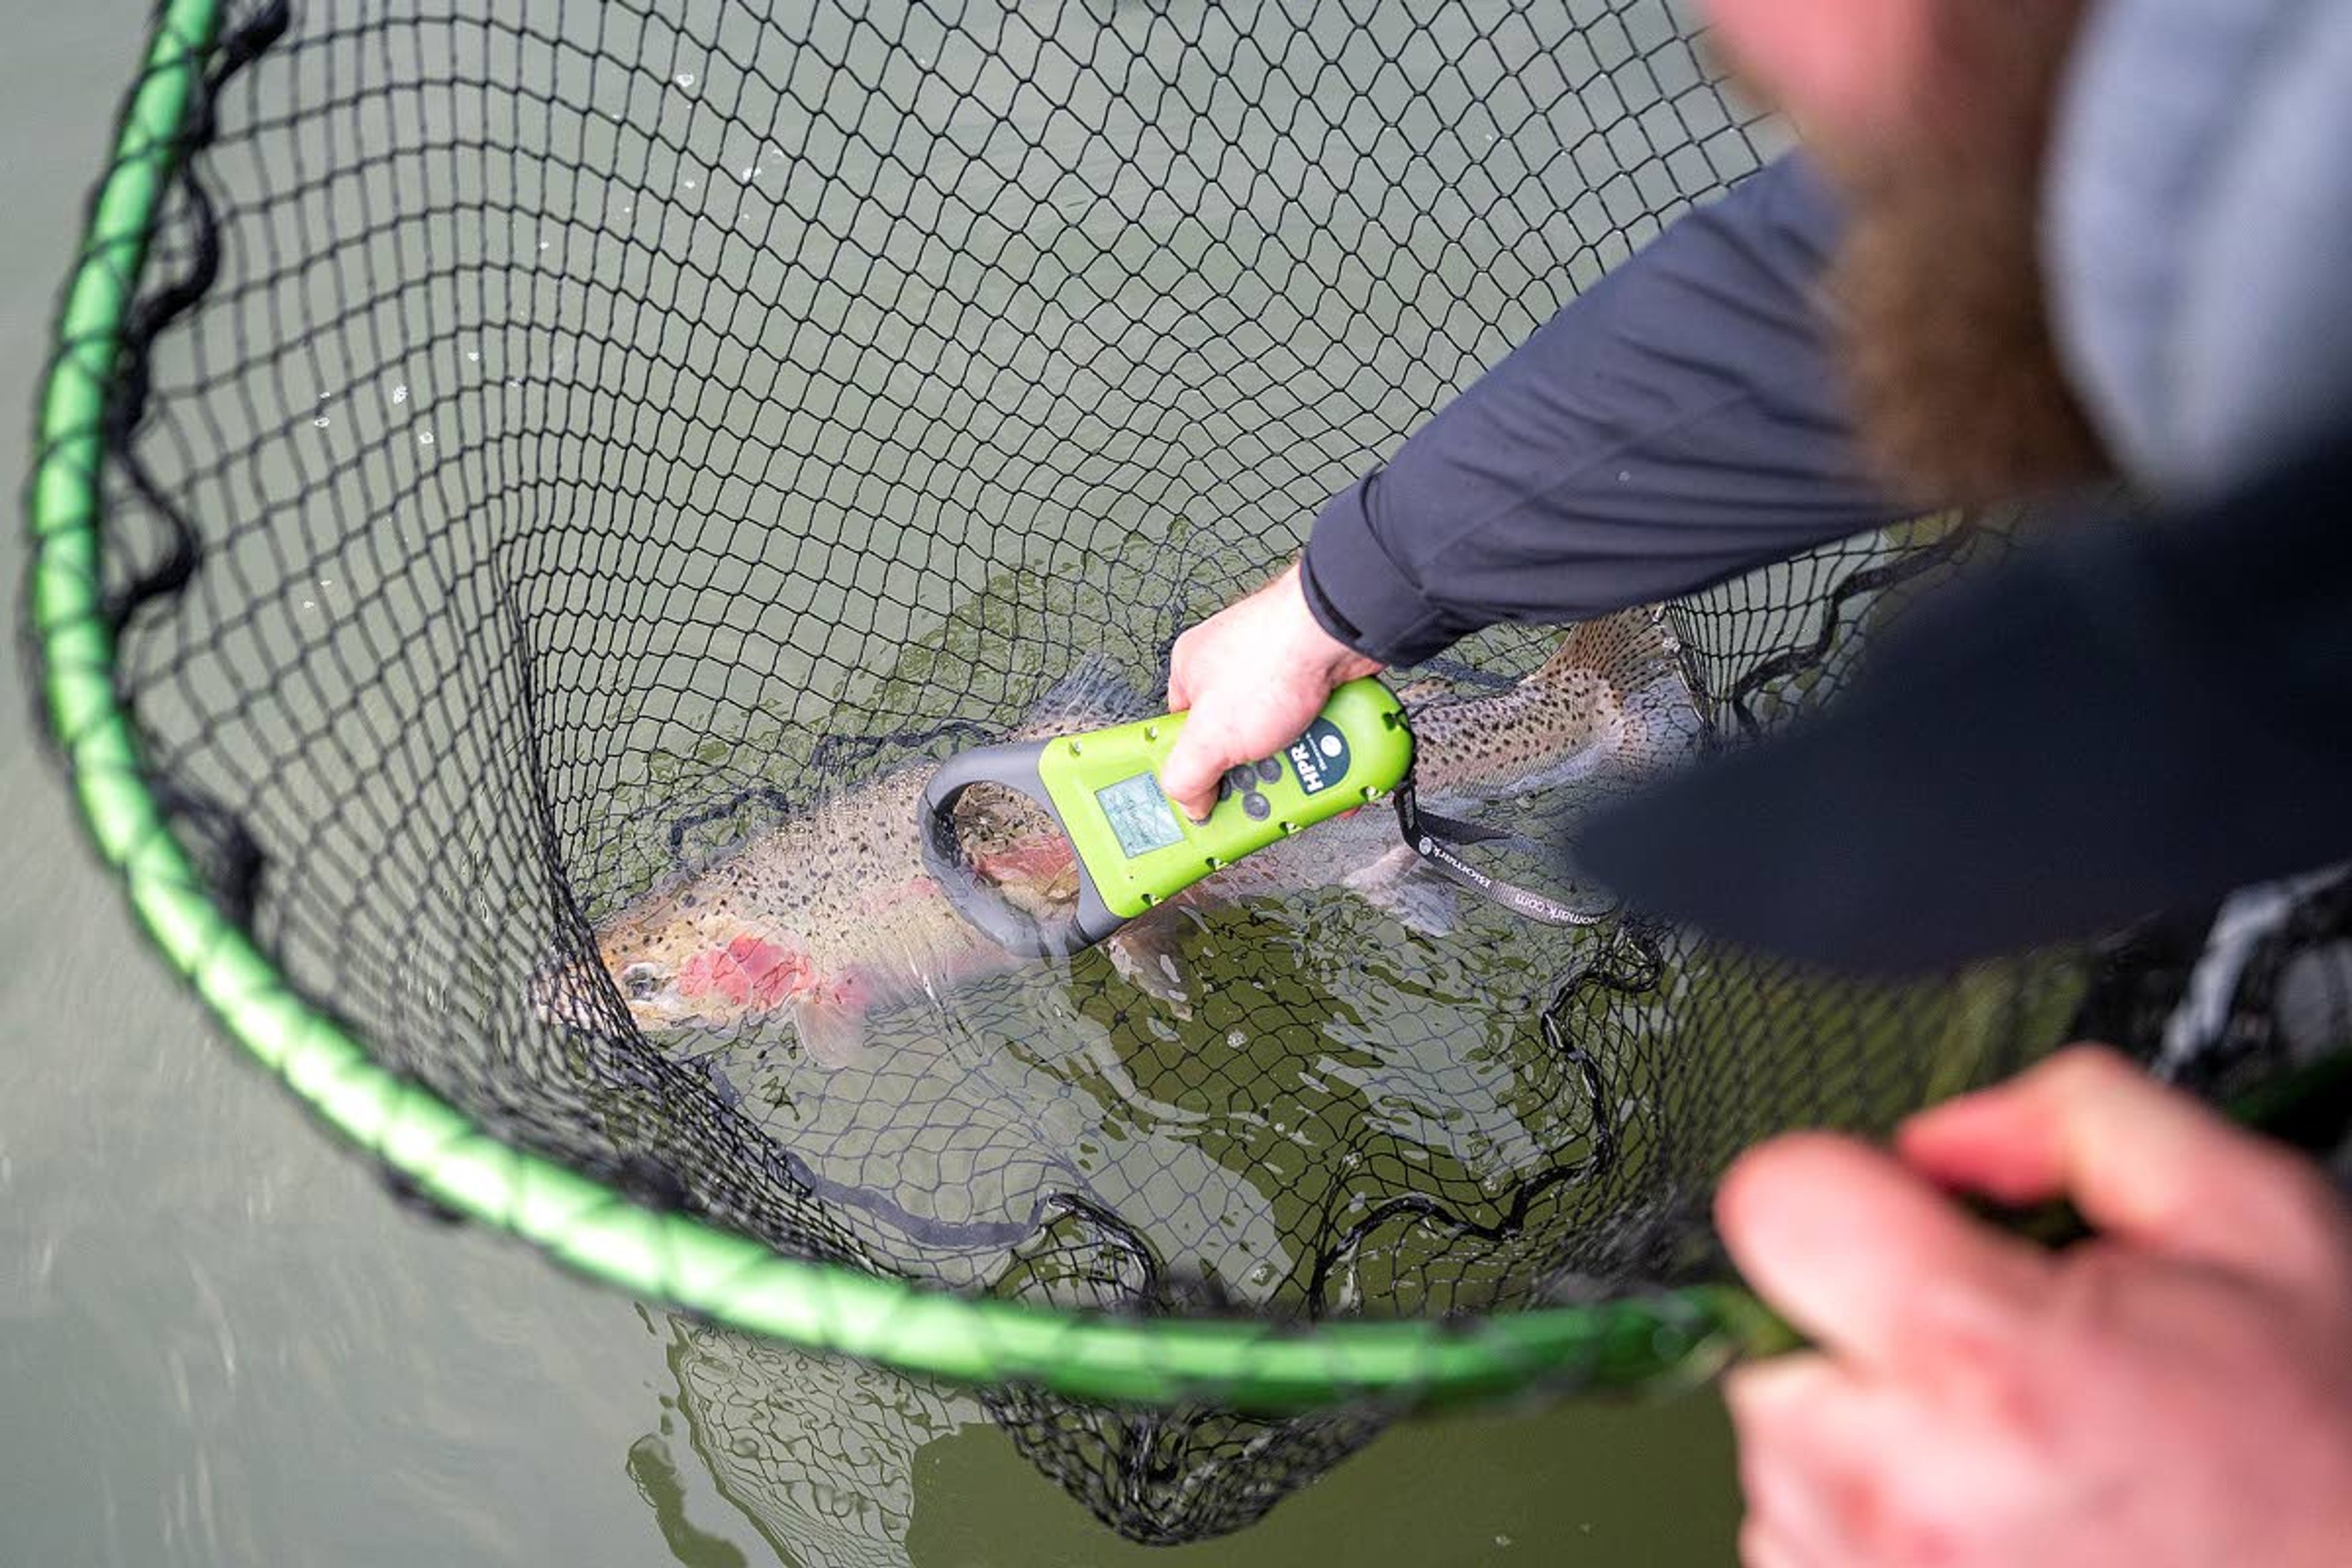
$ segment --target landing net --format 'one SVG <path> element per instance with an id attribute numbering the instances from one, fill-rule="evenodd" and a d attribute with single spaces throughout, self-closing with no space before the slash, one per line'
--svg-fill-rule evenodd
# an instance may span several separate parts
<path id="1" fill-rule="evenodd" d="M 1172 635 L 1287 558 L 1318 505 L 1673 216 L 1757 166 L 1759 145 L 1660 0 L 1305 0 L 751 6 L 540 0 L 340 7 L 174 0 L 162 9 L 62 310 L 32 489 L 32 626 L 50 723 L 94 836 L 157 943 L 248 1047 L 421 1205 L 520 1233 L 572 1267 L 751 1334 L 965 1382 L 1040 1464 L 1130 1535 L 1176 1541 L 1242 1524 L 1416 1404 L 1700 1375 L 1769 1328 L 1731 1282 L 1706 1226 L 1712 1178 L 1748 1142 L 1795 1123 L 1868 1128 L 2016 1067 L 2084 1027 L 2151 1040 L 2181 965 L 2112 978 L 2085 953 L 2037 954 L 1911 988 L 1838 984 L 1621 915 L 1560 932 L 1468 906 L 1434 935 L 1329 884 L 1209 908 L 1180 932 L 1181 986 L 1096 952 L 877 1008 L 849 1066 L 819 1062 L 790 1027 L 641 1029 L 593 935 L 656 889 L 824 810 L 844 824 L 826 877 L 862 852 L 858 811 L 911 768 L 1089 692 L 1158 693 Z M 2002 535 L 1942 520 L 1848 543 L 1662 609 L 1689 713 L 1707 743 L 1732 743 L 1833 697 L 1868 636 Z M 1472 643 L 1438 679 L 1471 698 L 1539 664 L 1547 639 L 1515 630 Z M 551 973 L 590 977 L 572 1004 L 547 1005 Z"/>

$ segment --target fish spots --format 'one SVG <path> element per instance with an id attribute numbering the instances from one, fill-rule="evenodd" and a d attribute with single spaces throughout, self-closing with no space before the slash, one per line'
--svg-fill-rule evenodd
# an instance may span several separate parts
<path id="1" fill-rule="evenodd" d="M 775 1009 L 805 985 L 805 966 L 800 957 L 783 946 L 745 934 L 721 947 L 699 952 L 679 970 L 677 982 L 680 991 L 689 996 L 718 996 L 740 1008 Z"/>

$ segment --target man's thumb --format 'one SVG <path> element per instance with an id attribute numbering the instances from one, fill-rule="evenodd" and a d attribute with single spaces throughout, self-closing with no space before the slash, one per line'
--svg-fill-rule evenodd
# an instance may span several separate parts
<path id="1" fill-rule="evenodd" d="M 1723 1238 L 1745 1279 L 1823 1347 L 1875 1368 L 1917 1368 L 1931 1364 L 1957 1331 L 1992 1331 L 2036 1300 L 2047 1278 L 2048 1261 L 2025 1244 L 1987 1229 L 1918 1176 L 1876 1151 L 1847 1138 L 1795 1132 L 1751 1149 L 1728 1171 L 1717 1194 L 1717 1213 Z"/>
<path id="2" fill-rule="evenodd" d="M 1187 719 L 1160 769 L 1160 779 L 1163 792 L 1196 823 L 1204 819 L 1214 804 L 1216 784 L 1229 763 L 1217 750 L 1215 725 L 1203 722 L 1197 710 Z"/>

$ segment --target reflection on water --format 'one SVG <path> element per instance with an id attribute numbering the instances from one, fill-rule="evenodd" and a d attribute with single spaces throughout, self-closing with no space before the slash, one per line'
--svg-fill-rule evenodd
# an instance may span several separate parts
<path id="1" fill-rule="evenodd" d="M 671 1318 L 652 1322 L 669 1367 L 654 1427 L 625 1441 L 626 1475 L 671 1560 L 693 1568 L 1089 1568 L 1167 1563 L 1159 1547 L 1125 1543 L 1040 1485 L 994 1426 L 1009 1426 L 1021 1443 L 1037 1402 L 969 1394 Z M 1288 1568 L 1326 1556 L 1370 1564 L 1720 1563 L 1730 1561 L 1731 1501 L 1721 1489 L 1727 1444 L 1718 1408 L 1688 1399 L 1658 1407 L 1590 1405 L 1540 1415 L 1507 1411 L 1408 1423 L 1252 1529 L 1186 1548 L 1182 1560 L 1207 1568 Z M 1271 1426 L 1208 1415 L 1148 1415 L 1089 1411 L 1106 1461 L 1093 1488 L 1128 1500 L 1129 1515 L 1162 1528 L 1131 1531 L 1147 1542 L 1193 1540 L 1205 1516 L 1248 1516 L 1284 1495 L 1266 1487 L 1267 1475 L 1326 1468 L 1372 1433 L 1373 1424 L 1342 1416 Z"/>
<path id="2" fill-rule="evenodd" d="M 631 1453 L 631 1470 L 664 1522 L 664 1536 L 682 1563 L 716 1566 L 732 1548 L 686 1523 L 674 1471 L 681 1444 L 727 1502 L 780 1562 L 803 1568 L 897 1568 L 910 1562 L 907 1542 L 916 1507 L 914 1457 L 923 1446 L 982 1418 L 973 1398 L 854 1361 L 819 1357 L 672 1317 L 667 1362 L 677 1385 L 658 1438 L 645 1438 Z"/>
<path id="3" fill-rule="evenodd" d="M 1060 1479 L 1099 1515 L 1115 1516 L 1124 1535 L 1150 1545 L 1196 1542 L 1244 1525 L 1377 1435 L 1386 1424 L 1372 1415 L 1341 1413 L 1270 1423 L 1214 1411 L 1123 1412 L 1007 1389 L 975 1396 L 855 1362 L 821 1357 L 672 1317 L 668 1359 L 677 1384 L 658 1432 L 631 1448 L 630 1469 L 677 1559 L 690 1564 L 728 1563 L 731 1545 L 688 1519 L 687 1490 L 677 1473 L 682 1449 L 692 1453 L 720 1496 L 782 1561 L 804 1568 L 877 1568 L 906 1563 L 916 1504 L 915 1455 L 927 1444 L 987 1420 L 1008 1430 L 1020 1449 L 1056 1471 L 1082 1464 L 1087 1472 Z"/>

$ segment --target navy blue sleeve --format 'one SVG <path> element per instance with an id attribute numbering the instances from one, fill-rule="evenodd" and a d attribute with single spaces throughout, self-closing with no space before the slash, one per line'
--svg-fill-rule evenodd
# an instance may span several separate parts
<path id="1" fill-rule="evenodd" d="M 1843 222 L 1836 202 L 1809 165 L 1786 157 L 1681 220 L 1571 303 L 1410 437 L 1389 462 L 1333 500 L 1316 521 L 1301 574 L 1309 605 L 1325 628 L 1360 651 L 1391 665 L 1413 663 L 1495 621 L 1571 621 L 1689 592 L 1819 543 L 1908 516 L 1866 473 L 1855 443 L 1817 287 Z"/>

